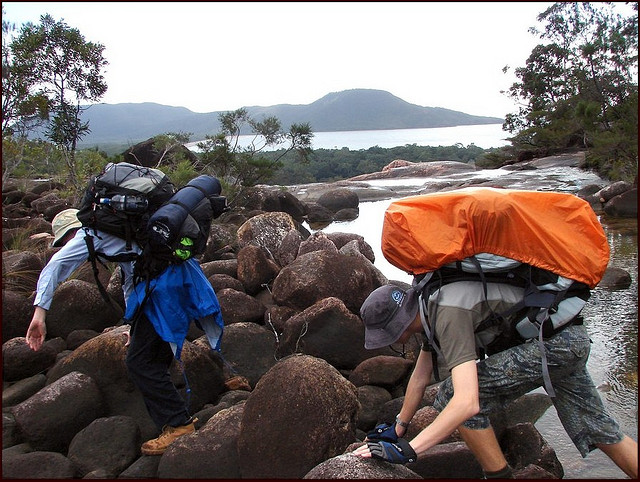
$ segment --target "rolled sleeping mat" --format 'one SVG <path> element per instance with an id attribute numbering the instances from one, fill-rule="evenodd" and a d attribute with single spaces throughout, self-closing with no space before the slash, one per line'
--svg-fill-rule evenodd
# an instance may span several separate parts
<path id="1" fill-rule="evenodd" d="M 195 178 L 181 188 L 162 206 L 150 217 L 148 225 L 149 242 L 153 248 L 170 247 L 177 242 L 183 224 L 191 212 L 193 212 L 203 199 L 218 196 L 221 191 L 221 184 L 217 178 L 207 175 L 202 175 Z"/>

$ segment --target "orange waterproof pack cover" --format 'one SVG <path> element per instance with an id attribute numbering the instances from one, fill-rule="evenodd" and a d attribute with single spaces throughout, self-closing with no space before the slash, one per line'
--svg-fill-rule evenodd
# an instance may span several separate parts
<path id="1" fill-rule="evenodd" d="M 610 251 L 604 231 L 590 204 L 574 195 L 565 193 L 488 188 L 465 188 L 459 190 L 408 197 L 392 202 L 385 212 L 382 233 L 382 253 L 390 263 L 412 275 L 433 271 L 446 264 L 480 253 L 492 253 L 548 270 L 560 275 L 595 287 L 601 279 L 608 264 Z"/>

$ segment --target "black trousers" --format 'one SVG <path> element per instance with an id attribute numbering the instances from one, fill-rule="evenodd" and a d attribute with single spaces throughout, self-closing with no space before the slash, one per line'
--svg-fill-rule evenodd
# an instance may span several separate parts
<path id="1" fill-rule="evenodd" d="M 174 358 L 170 345 L 160 337 L 147 317 L 143 314 L 132 324 L 130 332 L 131 338 L 126 358 L 126 364 L 130 377 L 141 392 L 148 412 L 153 421 L 160 431 L 166 425 L 175 427 L 188 424 L 191 420 L 188 409 L 184 400 L 171 380 L 169 369 Z"/>

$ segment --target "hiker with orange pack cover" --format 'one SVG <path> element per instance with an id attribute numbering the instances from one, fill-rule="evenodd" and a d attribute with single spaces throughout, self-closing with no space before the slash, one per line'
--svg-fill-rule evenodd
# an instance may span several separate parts
<path id="1" fill-rule="evenodd" d="M 402 407 L 394 422 L 379 425 L 367 435 L 366 444 L 356 449 L 353 454 L 402 464 L 416 461 L 419 456 L 457 430 L 483 468 L 484 478 L 513 478 L 512 470 L 503 453 L 490 422 L 489 414 L 504 410 L 506 404 L 541 386 L 546 389 L 567 433 L 583 457 L 598 447 L 629 477 L 638 478 L 638 443 L 625 434 L 606 410 L 586 367 L 591 341 L 580 314 L 589 297 L 589 289 L 597 286 L 607 266 L 610 251 L 602 228 L 587 202 L 570 194 L 485 188 L 472 188 L 401 199 L 391 204 L 385 213 L 382 247 L 386 260 L 414 276 L 413 287 L 406 289 L 390 284 L 377 288 L 367 298 L 359 311 L 365 325 L 365 349 L 376 349 L 408 341 L 413 334 L 422 334 L 424 341 L 408 384 Z M 444 375 L 433 405 L 439 412 L 437 418 L 410 441 L 403 438 L 435 373 Z"/>

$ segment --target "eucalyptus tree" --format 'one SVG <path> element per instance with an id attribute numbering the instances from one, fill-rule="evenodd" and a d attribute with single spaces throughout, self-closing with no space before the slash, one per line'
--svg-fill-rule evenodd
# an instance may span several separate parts
<path id="1" fill-rule="evenodd" d="M 20 165 L 24 157 L 28 132 L 40 126 L 48 119 L 48 98 L 33 87 L 34 79 L 21 73 L 14 65 L 13 58 L 10 47 L 11 41 L 17 30 L 16 25 L 6 20 L 4 6 L 2 10 L 3 17 L 2 22 L 2 172 L 3 187 L 16 170 L 20 169 Z"/>
<path id="2" fill-rule="evenodd" d="M 2 35 L 2 134 L 23 136 L 30 130 L 36 127 L 47 118 L 48 110 L 47 98 L 34 88 L 36 80 L 26 72 L 22 72 L 14 64 L 10 46 L 12 37 L 17 30 L 14 24 L 5 19 L 3 6 Z"/>
<path id="3" fill-rule="evenodd" d="M 68 167 L 69 179 L 74 186 L 78 187 L 75 162 L 75 152 L 78 141 L 90 131 L 88 123 L 81 120 L 81 116 L 87 102 L 96 102 L 105 94 L 107 87 L 103 77 L 103 69 L 108 64 L 103 55 L 104 45 L 87 41 L 78 29 L 69 27 L 63 20 L 55 21 L 51 15 L 47 14 L 40 17 L 40 25 L 29 23 L 23 25 L 17 38 L 12 41 L 10 46 L 14 70 L 19 77 L 24 80 L 30 94 L 37 92 L 47 98 L 50 116 L 45 135 L 62 150 Z"/>
<path id="4" fill-rule="evenodd" d="M 536 18 L 543 26 L 529 29 L 543 41 L 533 49 L 524 67 L 516 68 L 515 73 L 520 80 L 510 87 L 507 94 L 519 104 L 518 112 L 507 114 L 503 128 L 516 136 L 511 139 L 518 147 L 537 149 L 546 153 L 572 147 L 589 148 L 592 162 L 598 165 L 604 173 L 614 177 L 628 177 L 637 172 L 638 46 L 638 3 L 618 4 L 610 2 L 558 2 L 549 7 Z M 631 13 L 621 13 L 625 8 Z"/>
<path id="5" fill-rule="evenodd" d="M 282 129 L 280 120 L 273 115 L 260 120 L 253 119 L 244 107 L 233 111 L 219 114 L 220 130 L 217 134 L 205 137 L 204 141 L 197 143 L 200 154 L 200 159 L 204 168 L 213 172 L 226 184 L 231 192 L 236 192 L 243 187 L 249 187 L 269 180 L 281 166 L 281 160 L 288 152 L 296 152 L 299 161 L 308 162 L 313 134 L 308 123 L 292 124 L 286 132 Z M 264 156 L 263 152 L 282 145 L 275 157 Z M 248 130 L 251 139 L 245 143 L 240 143 L 240 136 Z"/>

